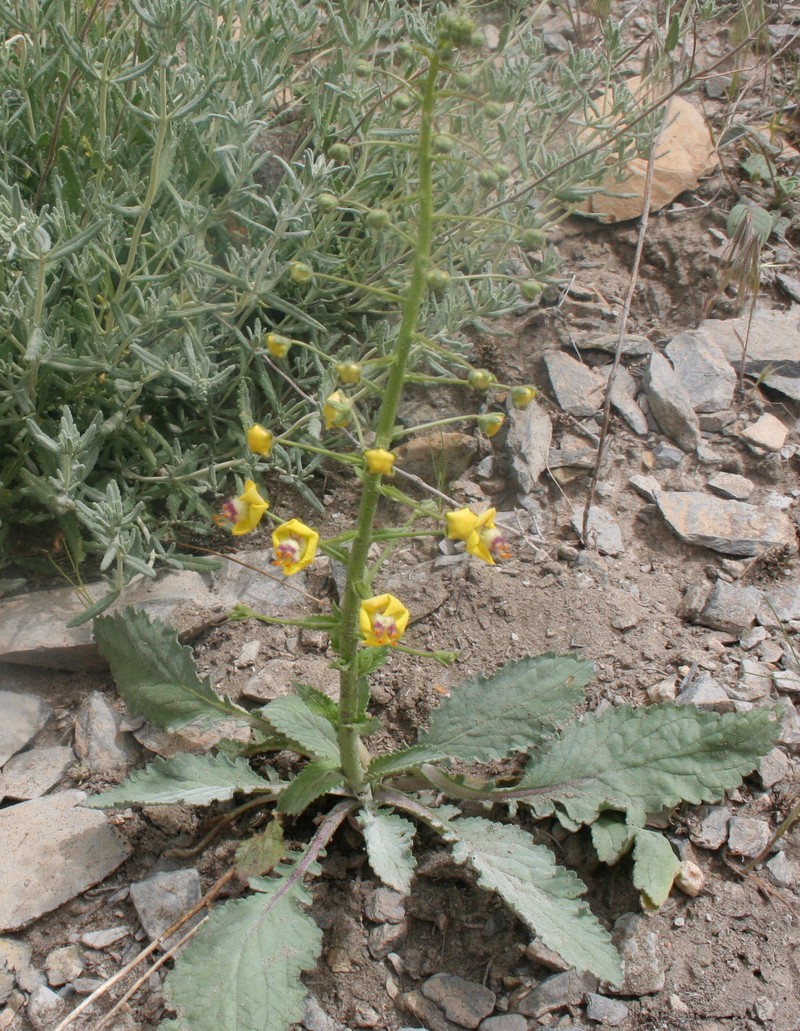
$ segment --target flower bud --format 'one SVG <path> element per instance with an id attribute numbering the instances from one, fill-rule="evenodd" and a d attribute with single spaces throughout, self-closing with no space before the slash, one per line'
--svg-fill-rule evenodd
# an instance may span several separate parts
<path id="1" fill-rule="evenodd" d="M 499 178 L 495 170 L 491 168 L 480 170 L 478 174 L 478 183 L 484 188 L 489 189 L 497 185 Z"/>
<path id="2" fill-rule="evenodd" d="M 374 66 L 368 61 L 361 60 L 356 62 L 354 69 L 355 75 L 360 78 L 367 78 L 372 76 L 374 72 Z"/>
<path id="3" fill-rule="evenodd" d="M 520 293 L 523 299 L 530 302 L 535 302 L 539 300 L 544 290 L 544 286 L 536 280 L 524 280 L 519 285 Z"/>
<path id="4" fill-rule="evenodd" d="M 493 437 L 501 428 L 505 420 L 504 416 L 500 413 L 489 413 L 479 417 L 478 424 L 481 430 L 488 437 Z"/>
<path id="5" fill-rule="evenodd" d="M 365 222 L 368 227 L 375 229 L 381 229 L 385 228 L 391 224 L 391 218 L 390 214 L 386 209 L 380 208 L 375 208 L 367 212 L 365 216 Z"/>
<path id="6" fill-rule="evenodd" d="M 335 210 L 339 203 L 338 198 L 333 194 L 329 192 L 321 192 L 316 199 L 316 203 L 320 210 L 324 212 L 330 212 Z"/>
<path id="7" fill-rule="evenodd" d="M 313 269 L 307 263 L 296 261 L 289 264 L 289 272 L 291 280 L 296 284 L 301 285 L 307 285 L 313 278 Z"/>
<path id="8" fill-rule="evenodd" d="M 437 134 L 432 139 L 431 143 L 432 149 L 435 154 L 444 154 L 452 152 L 455 144 L 454 138 L 446 134 Z"/>
<path id="9" fill-rule="evenodd" d="M 492 101 L 487 101 L 484 105 L 482 110 L 485 117 L 491 120 L 496 120 L 502 117 L 505 113 L 505 108 L 503 104 Z"/>
<path id="10" fill-rule="evenodd" d="M 266 337 L 266 344 L 269 351 L 272 356 L 278 358 L 282 358 L 287 355 L 292 345 L 292 341 L 288 338 L 278 333 L 269 333 Z"/>
<path id="11" fill-rule="evenodd" d="M 438 37 L 440 44 L 457 47 L 464 47 L 471 46 L 477 29 L 476 23 L 466 15 L 454 13 L 446 13 L 439 18 L 437 23 Z"/>
<path id="12" fill-rule="evenodd" d="M 247 431 L 247 443 L 248 447 L 251 452 L 265 456 L 269 456 L 272 450 L 273 444 L 273 434 L 259 424 L 255 424 Z"/>
<path id="13" fill-rule="evenodd" d="M 526 228 L 521 234 L 519 240 L 520 246 L 527 250 L 536 250 L 543 246 L 545 239 L 545 235 L 544 231 L 538 228 Z"/>
<path id="14" fill-rule="evenodd" d="M 491 386 L 496 382 L 496 377 L 490 370 L 484 369 L 472 369 L 468 376 L 468 384 L 474 390 L 481 392 L 488 391 Z"/>
<path id="15" fill-rule="evenodd" d="M 409 60 L 414 57 L 415 51 L 413 45 L 407 41 L 403 41 L 397 45 L 396 52 L 397 56 L 404 60 Z"/>
<path id="16" fill-rule="evenodd" d="M 438 268 L 429 268 L 424 275 L 425 281 L 428 287 L 435 293 L 444 292 L 450 284 L 451 276 L 446 270 Z"/>
<path id="17" fill-rule="evenodd" d="M 350 421 L 352 414 L 352 405 L 348 398 L 340 391 L 335 391 L 327 397 L 323 406 L 323 413 L 326 429 L 343 427 Z"/>
<path id="18" fill-rule="evenodd" d="M 364 456 L 368 469 L 371 474 L 387 475 L 393 475 L 393 467 L 397 457 L 391 452 L 384 449 L 372 449 L 364 452 Z"/>
<path id="19" fill-rule="evenodd" d="M 393 96 L 391 99 L 391 103 L 395 110 L 402 112 L 408 111 L 414 104 L 414 98 L 409 92 L 401 91 Z"/>
<path id="20" fill-rule="evenodd" d="M 537 392 L 535 388 L 528 386 L 516 386 L 511 391 L 511 397 L 512 405 L 516 408 L 522 410 L 526 409 L 537 397 Z"/>
<path id="21" fill-rule="evenodd" d="M 350 147 L 346 144 L 341 142 L 337 142 L 330 145 L 327 152 L 328 155 L 332 160 L 340 162 L 345 162 L 349 160 L 350 156 Z"/>
<path id="22" fill-rule="evenodd" d="M 347 385 L 356 385 L 361 382 L 362 374 L 362 367 L 360 363 L 351 361 L 352 362 L 341 362 L 336 365 L 336 372 L 340 382 Z"/>

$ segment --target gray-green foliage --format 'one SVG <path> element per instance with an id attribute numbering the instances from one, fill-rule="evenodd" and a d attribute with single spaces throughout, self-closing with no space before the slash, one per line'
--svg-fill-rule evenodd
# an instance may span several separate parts
<path id="1" fill-rule="evenodd" d="M 337 708 L 306 688 L 300 696 L 280 698 L 250 715 L 261 749 L 289 747 L 311 760 L 286 781 L 253 773 L 243 758 L 180 757 L 156 763 L 88 803 L 99 808 L 184 800 L 207 804 L 237 791 L 250 800 L 262 788 L 265 805 L 275 803 L 275 817 L 263 844 L 237 852 L 240 874 L 259 894 L 218 907 L 167 979 L 167 997 L 179 1015 L 178 1027 L 201 1031 L 242 1028 L 252 1031 L 281 1031 L 301 1013 L 300 972 L 314 966 L 320 939 L 301 902 L 301 884 L 342 819 L 351 814 L 361 828 L 371 869 L 382 882 L 403 893 L 411 891 L 416 861 L 412 850 L 417 823 L 425 825 L 451 847 L 455 861 L 472 867 L 482 888 L 495 892 L 542 941 L 573 965 L 619 984 L 621 966 L 608 932 L 583 899 L 585 887 L 575 873 L 559 865 L 546 843 L 507 819 L 505 807 L 490 817 L 462 816 L 456 806 L 433 803 L 426 782 L 455 800 L 524 804 L 536 819 L 555 817 L 569 830 L 588 823 L 599 859 L 613 864 L 632 851 L 633 880 L 647 906 L 657 907 L 665 901 L 680 865 L 666 837 L 645 827 L 647 815 L 684 802 L 710 801 L 737 786 L 774 744 L 778 717 L 767 708 L 721 715 L 671 706 L 627 707 L 576 717 L 591 670 L 590 664 L 572 656 L 547 655 L 513 661 L 489 678 L 473 678 L 454 688 L 412 747 L 373 760 L 368 769 L 369 792 L 356 793 L 347 786 L 336 753 Z M 135 610 L 96 620 L 98 645 L 112 664 L 120 693 L 136 712 L 146 711 L 155 726 L 170 727 L 184 704 L 187 654 L 174 635 Z M 295 867 L 268 878 L 253 876 L 253 863 L 271 868 L 283 854 L 281 821 L 302 813 L 328 793 L 338 798 Z M 527 764 L 512 786 L 496 786 L 481 770 L 514 753 L 528 754 Z M 195 719 L 216 720 L 232 708 L 207 685 L 192 697 Z M 446 769 L 454 758 L 470 775 Z M 228 990 L 209 990 L 209 978 Z"/>
<path id="2" fill-rule="evenodd" d="M 255 472 L 258 460 L 244 450 L 243 431 L 255 418 L 279 429 L 313 412 L 333 385 L 332 366 L 310 351 L 294 350 L 285 379 L 267 362 L 263 334 L 273 329 L 309 342 L 333 358 L 379 358 L 392 349 L 394 301 L 384 291 L 402 290 L 411 246 L 408 234 L 370 225 L 369 213 L 379 207 L 401 231 L 413 218 L 415 121 L 392 102 L 398 77 L 414 77 L 422 46 L 432 39 L 434 11 L 403 3 L 323 5 L 286 0 L 153 0 L 113 4 L 1 0 L 0 15 L 5 31 L 0 63 L 0 541 L 31 523 L 57 523 L 73 562 L 90 552 L 115 592 L 134 574 L 152 575 L 155 563 L 188 564 L 178 547 L 181 534 L 209 531 L 216 496 Z M 562 64 L 543 54 L 537 31 L 511 19 L 499 55 L 472 54 L 468 82 L 440 97 L 437 128 L 453 145 L 436 159 L 439 226 L 431 258 L 457 276 L 495 271 L 500 279 L 472 278 L 426 304 L 420 327 L 430 340 L 459 345 L 461 328 L 519 308 L 515 278 L 552 273 L 554 257 L 547 249 L 511 263 L 508 252 L 524 227 L 545 228 L 605 167 L 599 153 L 586 158 L 565 126 L 593 120 L 592 86 L 606 78 L 615 55 L 575 51 Z M 304 490 L 319 458 L 279 445 L 269 460 L 274 474 Z M 443 372 L 442 360 L 421 343 L 411 365 L 429 373 Z M 503 164 L 528 188 L 521 194 L 499 175 L 491 187 L 479 175 Z M 309 285 L 296 285 L 287 270 L 298 259 L 319 273 Z M 319 420 L 311 418 L 302 431 L 308 441 L 319 435 Z M 482 211 L 493 216 L 476 225 L 464 219 Z M 337 198 L 333 208 L 320 204 L 322 194 Z M 356 74 L 366 60 L 375 73 Z"/>

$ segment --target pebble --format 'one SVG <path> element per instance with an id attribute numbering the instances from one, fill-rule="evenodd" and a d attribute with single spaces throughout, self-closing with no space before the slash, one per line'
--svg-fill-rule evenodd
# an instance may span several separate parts
<path id="1" fill-rule="evenodd" d="M 779 851 L 777 854 L 767 861 L 765 865 L 774 883 L 779 887 L 792 888 L 797 884 L 798 878 L 798 869 L 796 864 L 790 860 L 784 851 Z"/>
<path id="2" fill-rule="evenodd" d="M 698 825 L 690 831 L 690 839 L 693 844 L 709 850 L 716 850 L 722 847 L 727 839 L 729 826 L 732 813 L 728 807 L 722 806 L 706 808 L 701 808 L 701 814 L 705 809 L 705 814 Z"/>
<path id="3" fill-rule="evenodd" d="M 342 1026 L 325 1011 L 318 999 L 310 992 L 306 997 L 304 1005 L 304 1011 L 301 1020 L 302 1025 L 309 1031 L 338 1031 Z"/>
<path id="4" fill-rule="evenodd" d="M 779 452 L 784 445 L 789 432 L 787 428 L 778 418 L 766 412 L 757 420 L 745 429 L 741 431 L 740 435 L 746 442 L 766 451 Z"/>
<path id="5" fill-rule="evenodd" d="M 746 858 L 753 858 L 759 855 L 767 845 L 771 838 L 772 833 L 768 824 L 763 821 L 749 817 L 733 816 L 730 821 L 728 839 L 728 848 L 732 854 L 742 856 Z"/>
<path id="6" fill-rule="evenodd" d="M 383 923 L 400 924 L 405 918 L 405 911 L 404 898 L 399 892 L 384 886 L 380 886 L 368 896 L 364 908 L 367 919 L 375 923 Z"/>
<path id="7" fill-rule="evenodd" d="M 625 420 L 633 431 L 638 435 L 643 437 L 648 435 L 649 427 L 646 417 L 634 399 L 639 386 L 624 366 L 619 365 L 610 392 L 611 405 Z M 600 370 L 606 381 L 610 378 L 611 367 L 607 366 Z"/>
<path id="8" fill-rule="evenodd" d="M 105 928 L 85 933 L 80 938 L 81 943 L 94 950 L 100 951 L 119 941 L 131 933 L 131 929 L 126 925 L 120 925 L 115 927 Z"/>
<path id="9" fill-rule="evenodd" d="M 727 692 L 718 683 L 711 675 L 701 675 L 692 681 L 685 689 L 680 691 L 676 699 L 676 705 L 693 705 L 700 709 L 722 713 L 733 711 L 734 707 L 733 703 Z"/>
<path id="10" fill-rule="evenodd" d="M 121 716 L 101 692 L 95 690 L 82 702 L 76 718 L 74 741 L 74 748 L 83 766 L 93 773 L 102 772 L 126 766 L 139 758 L 139 750 L 131 738 L 120 730 Z"/>
<path id="11" fill-rule="evenodd" d="M 753 493 L 755 486 L 752 481 L 743 476 L 736 474 L 721 472 L 708 481 L 708 487 L 722 497 L 736 500 L 747 501 Z"/>
<path id="12" fill-rule="evenodd" d="M 539 938 L 535 938 L 526 948 L 523 955 L 532 963 L 541 965 L 556 971 L 564 971 L 569 969 L 569 965 L 562 959 L 558 953 L 544 945 Z"/>
<path id="13" fill-rule="evenodd" d="M 239 654 L 234 660 L 234 666 L 238 669 L 243 669 L 255 666 L 257 660 L 261 649 L 261 642 L 256 639 L 245 642 L 241 649 Z"/>
<path id="14" fill-rule="evenodd" d="M 586 997 L 586 1015 L 589 1020 L 611 1027 L 616 1027 L 625 1021 L 629 1014 L 628 1006 L 619 1000 L 596 993 L 588 993 Z"/>
<path id="15" fill-rule="evenodd" d="M 661 485 L 657 479 L 651 475 L 635 474 L 629 478 L 628 483 L 637 493 L 650 503 L 654 503 L 656 493 L 661 489 Z"/>
<path id="16" fill-rule="evenodd" d="M 400 1006 L 412 1014 L 423 1026 L 431 1031 L 463 1031 L 458 1025 L 447 1019 L 439 1007 L 433 1002 L 424 996 L 420 990 L 414 990 L 400 996 L 398 1000 Z"/>
<path id="17" fill-rule="evenodd" d="M 736 374 L 718 344 L 711 340 L 698 337 L 690 331 L 680 333 L 671 340 L 664 351 L 674 367 L 675 374 L 689 398 L 695 412 L 710 413 L 728 410 L 732 402 L 736 383 Z"/>
<path id="18" fill-rule="evenodd" d="M 26 968 L 30 965 L 32 956 L 32 947 L 26 942 L 10 937 L 0 937 L 0 967 L 5 966 L 11 971 L 15 972 Z"/>
<path id="19" fill-rule="evenodd" d="M 753 587 L 740 587 L 717 579 L 697 619 L 698 623 L 711 629 L 738 635 L 750 627 L 754 621 L 763 597 L 761 592 Z"/>
<path id="20" fill-rule="evenodd" d="M 482 985 L 456 975 L 441 973 L 428 978 L 420 987 L 423 995 L 442 1009 L 447 1018 L 463 1027 L 471 1029 L 477 1028 L 483 1019 L 494 1011 L 496 1000 L 496 994 Z"/>
<path id="21" fill-rule="evenodd" d="M 657 933 L 651 926 L 647 917 L 634 913 L 629 913 L 617 918 L 612 931 L 612 941 L 616 944 L 622 958 L 624 978 L 622 986 L 617 989 L 612 989 L 613 994 L 639 996 L 653 994 L 660 991 L 664 988 L 666 977 L 664 964 L 665 954 Z"/>
<path id="22" fill-rule="evenodd" d="M 573 970 L 568 970 L 548 977 L 517 1002 L 516 1010 L 524 1016 L 537 1019 L 547 1013 L 570 1006 L 580 1005 L 588 992 L 597 989 L 597 979 L 587 974 L 582 975 Z"/>
<path id="23" fill-rule="evenodd" d="M 76 994 L 83 996 L 89 996 L 104 984 L 103 979 L 91 977 L 78 977 L 71 982 L 71 986 Z"/>
<path id="24" fill-rule="evenodd" d="M 800 674 L 793 670 L 777 670 L 772 673 L 775 686 L 780 691 L 789 694 L 800 694 Z"/>
<path id="25" fill-rule="evenodd" d="M 769 789 L 784 779 L 789 773 L 791 767 L 788 758 L 780 748 L 774 748 L 761 759 L 758 768 L 758 774 L 762 785 L 765 789 Z"/>
<path id="26" fill-rule="evenodd" d="M 759 661 L 748 657 L 742 659 L 740 666 L 740 678 L 736 685 L 728 690 L 730 695 L 735 700 L 753 702 L 769 696 L 772 686 L 772 676 L 774 671 L 767 665 Z"/>
<path id="27" fill-rule="evenodd" d="M 741 635 L 739 639 L 739 645 L 744 650 L 751 650 L 766 640 L 769 636 L 767 631 L 764 627 L 759 625 L 752 628 Z"/>
<path id="28" fill-rule="evenodd" d="M 657 682 L 646 689 L 648 700 L 653 704 L 661 704 L 675 701 L 677 690 L 676 683 L 674 677 Z"/>
<path id="29" fill-rule="evenodd" d="M 701 868 L 695 863 L 690 860 L 685 860 L 681 862 L 679 871 L 675 879 L 675 886 L 685 894 L 691 897 L 697 897 L 702 891 L 705 885 L 705 876 Z"/>
<path id="30" fill-rule="evenodd" d="M 483 1020 L 479 1026 L 479 1031 L 527 1031 L 527 1021 L 525 1017 L 517 1013 L 506 1013 L 488 1017 Z"/>
<path id="31" fill-rule="evenodd" d="M 652 353 L 643 376 L 642 384 L 653 416 L 662 432 L 685 452 L 693 452 L 700 441 L 699 421 L 687 392 L 667 359 L 657 351 Z"/>
<path id="32" fill-rule="evenodd" d="M 664 518 L 679 538 L 690 543 L 704 546 L 725 554 L 744 556 L 753 556 L 767 549 L 791 544 L 794 538 L 793 524 L 784 512 L 765 507 L 759 507 L 743 502 L 715 498 L 703 492 L 660 491 L 656 497 L 656 503 Z"/>
<path id="33" fill-rule="evenodd" d="M 83 971 L 85 964 L 80 949 L 75 945 L 69 945 L 55 950 L 48 955 L 44 965 L 50 987 L 59 987 L 79 977 Z"/>
<path id="34" fill-rule="evenodd" d="M 670 469 L 679 467 L 685 457 L 684 452 L 679 448 L 667 442 L 661 442 L 656 448 L 654 452 L 655 468 L 660 469 Z"/>
<path id="35" fill-rule="evenodd" d="M 200 876 L 195 867 L 151 874 L 147 879 L 131 884 L 130 895 L 140 923 L 152 942 L 201 900 L 202 894 Z M 202 913 L 198 913 L 183 925 L 175 935 L 165 940 L 162 947 L 167 949 L 202 919 Z"/>
<path id="36" fill-rule="evenodd" d="M 30 996 L 27 1007 L 28 1018 L 35 1029 L 45 1031 L 51 1031 L 59 1017 L 66 1007 L 66 1000 L 43 984 L 34 989 Z"/>
<path id="37" fill-rule="evenodd" d="M 52 711 L 47 702 L 37 696 L 25 695 L 9 691 L 0 691 L 0 711 L 4 715 L 0 727 L 0 767 L 4 766 L 8 759 L 23 748 L 46 724 Z"/>
<path id="38" fill-rule="evenodd" d="M 381 961 L 400 946 L 406 937 L 408 927 L 406 919 L 396 923 L 384 923 L 373 927 L 369 930 L 367 943 L 370 954 L 374 960 Z"/>

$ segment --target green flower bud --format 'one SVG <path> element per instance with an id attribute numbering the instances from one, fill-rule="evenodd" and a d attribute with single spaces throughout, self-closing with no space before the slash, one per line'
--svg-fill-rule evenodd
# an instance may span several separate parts
<path id="1" fill-rule="evenodd" d="M 452 152 L 455 144 L 453 137 L 445 134 L 437 134 L 432 139 L 431 144 L 433 152 L 437 154 L 443 154 Z"/>
<path id="2" fill-rule="evenodd" d="M 365 216 L 366 225 L 374 229 L 381 229 L 385 228 L 391 224 L 391 218 L 390 214 L 386 209 L 380 208 L 375 208 L 367 212 Z"/>
<path id="3" fill-rule="evenodd" d="M 511 398 L 512 404 L 515 408 L 523 410 L 529 406 L 537 397 L 537 392 L 535 388 L 528 386 L 517 386 L 511 389 Z"/>
<path id="4" fill-rule="evenodd" d="M 497 185 L 499 178 L 494 169 L 482 169 L 478 174 L 478 181 L 481 186 L 485 188 L 491 188 Z"/>
<path id="5" fill-rule="evenodd" d="M 519 240 L 520 245 L 527 250 L 532 250 L 539 249 L 544 243 L 546 238 L 543 230 L 536 228 L 527 228 L 521 234 Z"/>
<path id="6" fill-rule="evenodd" d="M 471 88 L 473 84 L 473 78 L 468 72 L 459 72 L 454 75 L 453 81 L 459 89 L 463 89 L 465 90 Z"/>
<path id="7" fill-rule="evenodd" d="M 505 113 L 505 108 L 503 104 L 492 101 L 487 101 L 483 107 L 483 114 L 489 119 L 496 120 L 502 117 Z"/>
<path id="8" fill-rule="evenodd" d="M 302 285 L 307 285 L 313 278 L 314 273 L 312 268 L 307 263 L 296 261 L 289 264 L 289 274 L 291 279 L 295 284 Z"/>
<path id="9" fill-rule="evenodd" d="M 346 144 L 341 142 L 337 142 L 330 145 L 327 152 L 329 157 L 334 161 L 343 162 L 348 161 L 350 157 L 350 147 Z"/>
<path id="10" fill-rule="evenodd" d="M 357 77 L 362 78 L 367 78 L 372 76 L 374 72 L 374 66 L 369 62 L 360 59 L 354 66 L 354 72 Z"/>
<path id="11" fill-rule="evenodd" d="M 477 28 L 476 23 L 469 17 L 461 14 L 447 13 L 440 17 L 437 24 L 438 36 L 440 43 L 447 45 L 464 47 L 472 45 L 472 40 Z"/>
<path id="12" fill-rule="evenodd" d="M 356 385 L 361 382 L 362 374 L 362 366 L 357 362 L 351 361 L 349 362 L 341 362 L 336 365 L 336 373 L 341 383 L 348 385 Z"/>
<path id="13" fill-rule="evenodd" d="M 329 192 L 323 192 L 317 196 L 316 201 L 317 206 L 324 212 L 329 212 L 334 211 L 337 207 L 339 202 L 337 197 L 333 194 Z"/>
<path id="14" fill-rule="evenodd" d="M 444 292 L 450 284 L 451 276 L 446 270 L 437 268 L 429 268 L 424 275 L 425 281 L 428 287 L 435 293 Z"/>
<path id="15" fill-rule="evenodd" d="M 412 95 L 405 91 L 401 91 L 392 97 L 391 102 L 393 107 L 400 112 L 408 111 L 414 104 L 414 99 Z"/>
<path id="16" fill-rule="evenodd" d="M 471 388 L 479 392 L 485 392 L 495 383 L 496 378 L 490 370 L 486 369 L 472 369 L 468 376 L 468 383 Z"/>
<path id="17" fill-rule="evenodd" d="M 544 285 L 533 279 L 524 281 L 519 284 L 520 293 L 524 300 L 531 302 L 535 302 L 539 300 L 544 290 Z"/>
<path id="18" fill-rule="evenodd" d="M 499 181 L 507 179 L 511 173 L 509 166 L 501 162 L 499 162 L 494 164 L 493 169 Z"/>
<path id="19" fill-rule="evenodd" d="M 413 45 L 406 41 L 397 44 L 396 51 L 397 56 L 404 60 L 409 60 L 414 57 L 415 53 Z"/>

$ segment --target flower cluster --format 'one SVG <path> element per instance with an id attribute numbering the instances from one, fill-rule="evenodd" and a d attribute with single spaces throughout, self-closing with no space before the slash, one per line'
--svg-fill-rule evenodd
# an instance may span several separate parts
<path id="1" fill-rule="evenodd" d="M 448 539 L 465 540 L 467 552 L 490 564 L 495 564 L 495 558 L 508 559 L 512 554 L 506 535 L 494 523 L 496 511 L 493 507 L 477 515 L 467 507 L 446 514 L 447 532 Z"/>

